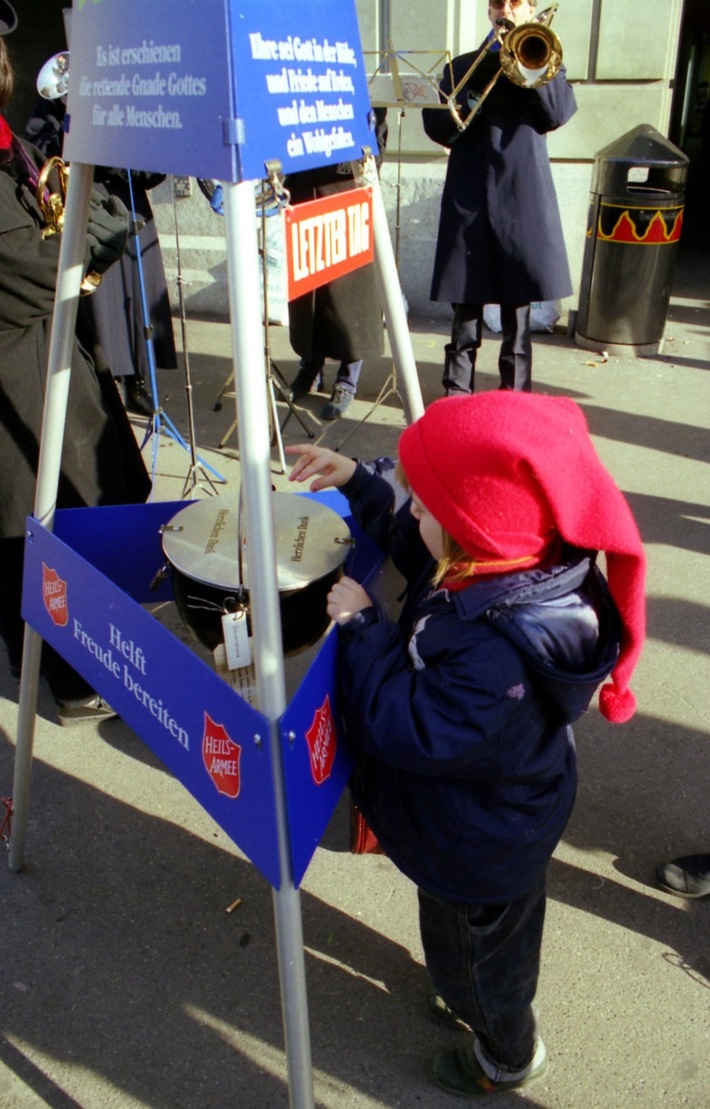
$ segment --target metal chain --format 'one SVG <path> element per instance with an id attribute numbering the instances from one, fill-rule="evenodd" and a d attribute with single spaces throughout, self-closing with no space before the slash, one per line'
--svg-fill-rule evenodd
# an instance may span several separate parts
<path id="1" fill-rule="evenodd" d="M 277 160 L 265 162 L 268 175 L 262 190 L 264 196 L 269 189 L 270 194 L 280 209 L 283 209 L 290 206 L 291 202 L 291 196 L 290 191 L 286 188 L 284 183 L 285 179 L 280 161 Z"/>

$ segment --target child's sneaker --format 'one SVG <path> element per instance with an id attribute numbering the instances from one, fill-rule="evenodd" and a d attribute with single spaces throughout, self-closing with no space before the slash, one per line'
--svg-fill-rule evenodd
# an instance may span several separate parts
<path id="1" fill-rule="evenodd" d="M 517 1089 L 542 1076 L 547 1068 L 547 1058 L 545 1046 L 539 1039 L 531 1064 L 524 1071 L 505 1078 L 492 1079 L 484 1071 L 475 1053 L 475 1047 L 458 1048 L 441 1053 L 433 1057 L 430 1064 L 430 1074 L 439 1087 L 450 1093 L 465 1097 L 476 1097 L 506 1090 Z"/>

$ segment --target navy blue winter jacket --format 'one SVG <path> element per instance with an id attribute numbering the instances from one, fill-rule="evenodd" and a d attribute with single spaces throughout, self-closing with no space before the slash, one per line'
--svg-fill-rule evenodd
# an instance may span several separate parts
<path id="1" fill-rule="evenodd" d="M 586 709 L 597 686 L 612 669 L 618 653 L 618 614 L 591 553 L 573 550 L 564 565 L 483 578 L 456 592 L 431 586 L 434 563 L 421 539 L 405 493 L 395 480 L 392 460 L 359 465 L 352 479 L 342 489 L 361 528 L 387 552 L 407 581 L 407 595 L 397 624 L 373 606 L 341 628 L 340 705 L 349 741 L 361 756 L 351 781 L 353 796 L 392 862 L 418 885 L 443 900 L 470 903 L 502 903 L 527 893 L 540 878 L 570 816 L 576 789 L 576 764 L 571 724 Z"/>

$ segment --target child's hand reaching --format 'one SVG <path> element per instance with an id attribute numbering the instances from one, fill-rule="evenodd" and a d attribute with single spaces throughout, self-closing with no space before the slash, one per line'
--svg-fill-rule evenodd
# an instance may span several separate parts
<path id="1" fill-rule="evenodd" d="M 340 625 L 347 623 L 356 613 L 372 606 L 372 601 L 362 586 L 351 578 L 344 576 L 332 586 L 327 598 L 327 612 L 329 617 Z"/>
<path id="2" fill-rule="evenodd" d="M 302 482 L 315 475 L 320 475 L 310 485 L 310 491 L 315 492 L 331 487 L 339 487 L 346 483 L 354 474 L 356 467 L 355 461 L 327 448 L 308 444 L 297 444 L 285 447 L 285 454 L 297 454 L 301 456 L 296 460 L 289 476 L 289 480 Z"/>

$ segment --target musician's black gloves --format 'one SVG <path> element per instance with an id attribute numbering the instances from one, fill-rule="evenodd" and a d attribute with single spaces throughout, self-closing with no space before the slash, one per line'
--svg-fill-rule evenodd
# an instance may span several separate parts
<path id="1" fill-rule="evenodd" d="M 123 253 L 126 247 L 129 233 L 130 217 L 127 209 L 120 199 L 114 196 L 104 197 L 94 190 L 91 197 L 87 228 L 87 242 L 89 254 L 88 269 L 98 274 L 103 274 Z"/>

